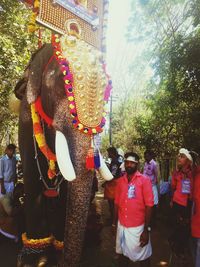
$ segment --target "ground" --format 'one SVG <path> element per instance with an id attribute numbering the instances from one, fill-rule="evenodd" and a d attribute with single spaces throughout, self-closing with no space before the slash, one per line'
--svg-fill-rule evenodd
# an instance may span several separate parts
<path id="1" fill-rule="evenodd" d="M 103 193 L 99 191 L 96 195 L 95 202 L 97 209 L 97 213 L 101 214 L 100 215 L 103 226 L 100 235 L 100 242 L 97 237 L 96 245 L 94 245 L 95 242 L 87 244 L 87 241 L 86 243 L 83 255 L 82 262 L 82 267 L 117 267 L 117 256 L 115 253 L 115 238 L 112 231 L 111 226 L 109 219 L 109 214 L 107 201 L 103 197 Z M 168 197 L 165 197 L 162 202 L 158 210 L 157 219 L 156 225 L 152 229 L 151 237 L 152 243 L 153 253 L 151 261 L 151 266 L 154 267 L 158 266 L 183 267 L 192 267 L 192 261 L 189 254 L 184 262 L 179 262 L 176 257 L 172 254 L 169 246 L 168 239 L 171 231 L 170 222 L 170 209 L 168 203 Z M 129 267 L 135 267 L 140 266 L 136 263 L 132 263 Z"/>
<path id="2" fill-rule="evenodd" d="M 97 214 L 96 216 L 92 210 L 90 220 L 88 224 L 88 230 L 83 252 L 81 263 L 81 267 L 117 267 L 117 256 L 115 253 L 115 239 L 111 228 L 111 224 L 109 219 L 109 215 L 107 201 L 103 199 L 103 194 L 100 187 L 100 192 L 97 192 L 96 197 L 94 201 L 93 209 L 96 208 Z M 170 266 L 169 263 L 171 254 L 170 249 L 168 242 L 168 237 L 170 232 L 169 221 L 169 215 L 168 208 L 166 203 L 159 208 L 159 211 L 156 226 L 152 230 L 151 236 L 152 242 L 153 251 L 152 260 L 152 267 L 160 266 L 181 267 L 192 267 L 191 259 L 188 256 L 188 262 L 183 263 L 179 264 L 174 256 L 172 259 Z M 14 243 L 10 241 L 4 239 L 0 239 L 0 267 L 16 267 L 16 257 L 18 250 L 18 246 Z M 134 267 L 140 266 L 136 263 L 129 266 Z"/>
<path id="3" fill-rule="evenodd" d="M 111 226 L 109 220 L 109 216 L 107 204 L 106 200 L 103 200 L 101 195 L 97 194 L 96 201 L 98 209 L 102 213 L 101 215 L 103 223 L 103 227 L 101 232 L 100 239 L 101 241 L 99 245 L 93 246 L 87 246 L 84 251 L 83 258 L 83 267 L 117 267 L 117 256 L 115 253 L 115 238 L 112 232 Z M 152 241 L 153 249 L 152 266 L 159 266 L 160 261 L 168 262 L 170 257 L 170 252 L 167 239 L 167 234 L 163 227 L 158 226 L 152 232 Z M 137 264 L 133 264 L 130 266 L 137 266 Z"/>

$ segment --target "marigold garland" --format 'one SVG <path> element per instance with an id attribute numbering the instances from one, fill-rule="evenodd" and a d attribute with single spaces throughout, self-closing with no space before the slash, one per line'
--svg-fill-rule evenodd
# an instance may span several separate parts
<path id="1" fill-rule="evenodd" d="M 37 112 L 35 103 L 34 103 L 32 104 L 31 105 L 31 112 L 33 124 L 33 127 L 34 135 L 36 139 L 38 146 L 49 162 L 48 176 L 50 180 L 51 179 L 56 176 L 56 163 L 55 165 L 56 160 L 56 156 L 50 149 L 46 143 L 46 142 L 42 127 L 41 128 L 40 118 Z"/>
<path id="2" fill-rule="evenodd" d="M 62 241 L 56 240 L 54 236 L 51 235 L 51 236 L 45 238 L 37 239 L 28 239 L 26 233 L 23 233 L 22 236 L 22 240 L 25 247 L 29 248 L 40 249 L 44 249 L 49 246 L 52 245 L 53 245 L 56 250 L 62 250 L 64 247 L 64 242 Z"/>
<path id="3" fill-rule="evenodd" d="M 54 246 L 56 250 L 62 250 L 64 247 L 64 242 L 63 241 L 59 241 L 55 239 L 53 241 L 53 246 Z"/>
<path id="4" fill-rule="evenodd" d="M 54 238 L 53 236 L 48 237 L 39 239 L 28 239 L 26 233 L 23 233 L 22 236 L 22 240 L 25 247 L 32 248 L 45 248 L 49 246 L 53 242 Z"/>
<path id="5" fill-rule="evenodd" d="M 93 127 L 91 128 L 84 125 L 79 121 L 76 106 L 74 94 L 73 78 L 73 74 L 71 73 L 68 60 L 64 58 L 62 54 L 62 50 L 61 49 L 59 35 L 55 34 L 56 35 L 52 35 L 52 42 L 54 49 L 54 54 L 55 58 L 61 67 L 61 70 L 63 74 L 63 78 L 65 85 L 65 89 L 68 100 L 71 117 L 73 118 L 72 122 L 75 128 L 76 128 L 82 132 L 91 135 L 99 133 L 103 131 L 102 127 L 103 128 L 105 124 L 106 119 L 103 116 L 100 123 L 97 127 Z M 111 85 L 109 80 L 107 87 L 106 85 L 106 91 L 107 89 L 111 90 Z M 106 101 L 108 100 L 108 94 L 106 94 L 105 102 Z M 102 115 L 106 114 L 105 110 Z"/>
<path id="6" fill-rule="evenodd" d="M 35 0 L 34 3 L 33 7 L 33 11 L 30 17 L 30 18 L 28 26 L 28 32 L 33 33 L 31 32 L 35 32 L 38 28 L 36 25 L 36 18 L 38 14 L 39 10 L 40 2 L 39 0 Z"/>

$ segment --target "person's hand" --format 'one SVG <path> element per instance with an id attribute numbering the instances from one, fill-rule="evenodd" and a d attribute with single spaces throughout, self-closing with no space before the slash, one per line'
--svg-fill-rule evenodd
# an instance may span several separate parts
<path id="1" fill-rule="evenodd" d="M 170 202 L 170 206 L 172 209 L 173 205 L 173 200 L 171 200 Z"/>
<path id="2" fill-rule="evenodd" d="M 6 194 L 6 190 L 4 186 L 1 186 L 1 194 L 4 194 L 2 195 Z"/>
<path id="3" fill-rule="evenodd" d="M 149 233 L 147 229 L 145 228 L 140 237 L 140 246 L 143 247 L 148 244 L 149 238 Z"/>

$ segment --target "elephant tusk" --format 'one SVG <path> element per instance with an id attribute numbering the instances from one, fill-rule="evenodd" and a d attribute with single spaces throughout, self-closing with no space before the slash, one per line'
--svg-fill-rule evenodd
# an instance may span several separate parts
<path id="1" fill-rule="evenodd" d="M 98 169 L 101 176 L 103 178 L 108 181 L 113 179 L 113 176 L 106 164 L 104 160 L 103 159 L 102 155 L 99 153 L 100 157 L 100 168 Z"/>
<path id="2" fill-rule="evenodd" d="M 60 171 L 65 179 L 69 181 L 73 181 L 76 177 L 76 176 L 73 165 L 72 164 L 69 152 L 67 141 L 63 133 L 59 131 L 56 131 L 56 142 L 55 140 L 56 146 L 56 155 L 57 161 Z"/>

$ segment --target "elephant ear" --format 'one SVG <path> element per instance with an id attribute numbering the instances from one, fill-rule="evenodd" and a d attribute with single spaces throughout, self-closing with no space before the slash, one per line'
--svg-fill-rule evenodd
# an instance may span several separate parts
<path id="1" fill-rule="evenodd" d="M 42 83 L 42 78 L 45 67 L 48 65 L 49 60 L 53 54 L 53 48 L 51 44 L 45 44 L 38 50 L 33 55 L 26 69 L 22 78 L 17 84 L 15 88 L 15 94 L 17 98 L 22 99 L 25 93 L 27 93 L 27 99 L 29 104 L 33 103 L 37 98 L 40 94 Z"/>
<path id="2" fill-rule="evenodd" d="M 34 103 L 37 98 L 40 94 L 41 90 L 43 73 L 47 66 L 49 61 L 53 54 L 53 48 L 51 44 L 45 44 L 42 48 L 38 50 L 34 56 L 30 65 L 29 72 L 27 87 L 27 99 L 29 104 Z"/>
<path id="3" fill-rule="evenodd" d="M 23 100 L 22 99 L 25 94 L 26 89 L 28 80 L 29 68 L 29 67 L 28 65 L 24 72 L 23 77 L 19 80 L 14 89 L 14 93 L 17 99 L 18 98 L 19 100 Z"/>

